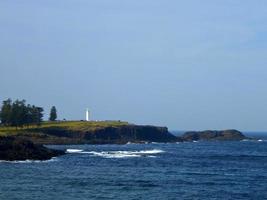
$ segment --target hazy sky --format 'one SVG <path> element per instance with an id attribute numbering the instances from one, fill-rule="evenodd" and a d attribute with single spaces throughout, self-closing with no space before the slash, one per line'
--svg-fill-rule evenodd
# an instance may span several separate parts
<path id="1" fill-rule="evenodd" d="M 171 129 L 188 130 L 217 129 L 234 128 L 242 130 L 267 130 L 267 0 L 261 0 L 106 0 L 0 0 L 0 101 L 9 98 L 26 99 L 28 103 L 43 106 L 47 114 L 52 105 L 56 105 L 60 119 L 84 119 L 86 106 L 93 111 L 93 119 L 119 119 L 141 124 L 150 124 L 167 126 Z"/>

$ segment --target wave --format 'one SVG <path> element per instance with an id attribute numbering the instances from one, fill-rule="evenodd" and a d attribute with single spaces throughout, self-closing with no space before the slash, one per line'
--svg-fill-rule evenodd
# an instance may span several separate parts
<path id="1" fill-rule="evenodd" d="M 137 157 L 141 157 L 141 155 L 135 154 L 127 154 L 123 152 L 98 152 L 93 151 L 89 152 L 80 152 L 86 154 L 90 154 L 94 156 L 97 156 L 105 158 L 124 158 Z"/>
<path id="2" fill-rule="evenodd" d="M 164 153 L 165 151 L 158 149 L 155 149 L 151 150 L 147 150 L 135 151 L 141 154 L 155 154 Z"/>
<path id="3" fill-rule="evenodd" d="M 152 158 L 156 158 L 156 156 L 151 155 L 149 156 L 146 157 Z"/>
<path id="4" fill-rule="evenodd" d="M 45 163 L 57 161 L 57 157 L 54 157 L 48 160 L 24 160 L 22 161 L 18 160 L 12 161 L 0 160 L 0 163 L 11 163 L 22 164 L 37 163 Z"/>
<path id="5" fill-rule="evenodd" d="M 255 139 L 257 140 L 253 139 L 243 139 L 242 142 L 266 142 L 267 140 L 263 139 Z"/>
<path id="6" fill-rule="evenodd" d="M 93 156 L 97 156 L 105 158 L 127 158 L 144 157 L 148 157 L 152 158 L 156 157 L 155 154 L 165 153 L 163 152 L 165 151 L 158 149 L 147 150 L 133 151 L 103 151 L 99 152 L 95 151 L 86 151 L 75 149 L 67 149 L 67 152 L 70 153 L 91 154 L 89 155 Z"/>
<path id="7" fill-rule="evenodd" d="M 79 153 L 83 151 L 84 150 L 76 149 L 67 149 L 66 152 L 69 153 Z"/>

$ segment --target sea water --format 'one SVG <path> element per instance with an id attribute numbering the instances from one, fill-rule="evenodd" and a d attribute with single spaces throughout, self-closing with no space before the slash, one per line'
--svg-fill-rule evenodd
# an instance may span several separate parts
<path id="1" fill-rule="evenodd" d="M 49 146 L 58 149 L 66 149 L 68 154 L 46 161 L 0 162 L 0 200 L 26 199 L 55 200 L 112 199 L 124 200 L 129 199 L 159 199 L 163 200 L 172 199 L 267 199 L 267 140 L 263 138 L 255 141 L 227 142 L 204 142 L 165 144 L 137 144 L 115 145 L 83 145 Z"/>

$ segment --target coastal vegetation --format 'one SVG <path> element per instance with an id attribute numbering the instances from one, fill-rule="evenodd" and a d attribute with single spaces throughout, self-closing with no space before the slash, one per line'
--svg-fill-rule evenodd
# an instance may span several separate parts
<path id="1" fill-rule="evenodd" d="M 33 105 L 27 104 L 26 106 L 26 101 L 24 100 L 17 100 L 13 102 L 12 101 L 11 99 L 6 99 L 8 100 L 3 101 L 0 113 L 1 126 L 9 126 L 19 128 L 17 127 L 22 127 L 26 126 L 28 127 L 31 125 L 35 125 L 39 126 L 41 124 L 43 116 L 43 109 L 44 108 Z"/>
<path id="2" fill-rule="evenodd" d="M 84 120 L 76 121 L 68 121 L 62 120 L 64 121 L 57 120 L 57 110 L 55 106 L 52 106 L 50 113 L 49 120 L 44 122 L 43 117 L 43 113 L 44 109 L 38 106 L 26 104 L 26 100 L 17 100 L 13 102 L 11 99 L 3 100 L 0 112 L 0 121 L 1 119 L 0 128 L 0 134 L 16 132 L 17 133 L 36 130 L 37 128 L 41 129 L 54 128 L 60 128 L 72 131 L 93 131 L 99 129 L 110 127 L 116 127 L 128 125 L 130 124 L 128 122 L 120 121 L 82 121 Z"/>
<path id="3" fill-rule="evenodd" d="M 64 129 L 71 131 L 92 131 L 109 127 L 119 127 L 124 126 L 130 124 L 128 122 L 120 121 L 44 121 L 42 122 L 41 122 L 39 127 L 36 127 L 36 125 L 32 125 L 21 127 L 20 129 L 16 129 L 16 127 L 12 126 L 0 126 L 0 135 L 6 135 L 13 134 L 11 135 L 17 134 L 15 135 L 22 133 L 29 131 L 29 132 L 33 132 L 37 130 L 42 130 L 49 129 L 53 128 Z"/>

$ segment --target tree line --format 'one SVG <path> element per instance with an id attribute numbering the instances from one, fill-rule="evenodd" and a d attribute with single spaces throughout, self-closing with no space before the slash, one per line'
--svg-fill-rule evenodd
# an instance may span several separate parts
<path id="1" fill-rule="evenodd" d="M 0 112 L 0 116 L 1 124 L 5 126 L 9 126 L 20 127 L 34 125 L 40 126 L 40 125 L 43 120 L 43 113 L 44 109 L 41 107 L 33 105 L 28 104 L 27 105 L 25 100 L 17 100 L 13 102 L 11 99 L 7 99 L 2 102 L 2 106 Z M 50 117 L 50 121 L 55 121 L 57 117 L 56 110 L 57 109 L 53 106 L 51 110 Z"/>

